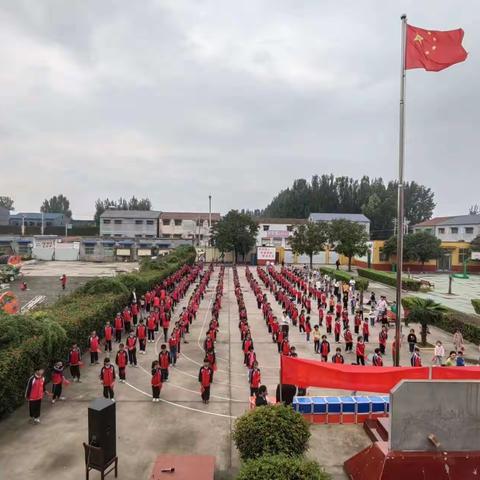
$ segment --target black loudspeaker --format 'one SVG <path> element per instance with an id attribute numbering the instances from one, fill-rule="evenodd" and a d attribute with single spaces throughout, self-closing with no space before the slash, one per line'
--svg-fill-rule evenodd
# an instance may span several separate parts
<path id="1" fill-rule="evenodd" d="M 97 398 L 91 402 L 88 411 L 88 440 L 90 445 L 102 448 L 105 462 L 107 462 L 116 456 L 116 404 L 109 399 L 103 398 Z"/>

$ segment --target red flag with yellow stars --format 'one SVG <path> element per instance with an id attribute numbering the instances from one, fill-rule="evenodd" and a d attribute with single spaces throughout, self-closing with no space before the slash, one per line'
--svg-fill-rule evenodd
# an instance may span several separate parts
<path id="1" fill-rule="evenodd" d="M 462 29 L 447 31 L 439 31 L 427 30 L 409 25 L 407 25 L 406 52 L 406 69 L 423 68 L 428 71 L 440 71 L 454 64 L 464 61 L 467 57 L 467 53 L 462 45 L 464 33 Z"/>

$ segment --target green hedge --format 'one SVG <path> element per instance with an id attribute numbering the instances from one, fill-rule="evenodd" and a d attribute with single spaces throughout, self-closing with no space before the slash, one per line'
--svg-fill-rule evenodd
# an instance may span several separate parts
<path id="1" fill-rule="evenodd" d="M 465 340 L 469 341 L 475 344 L 480 344 L 480 319 L 474 315 L 470 315 L 447 307 L 447 312 L 440 317 L 433 325 L 445 331 L 453 334 L 457 329 L 460 330 Z M 402 300 L 402 305 L 405 309 L 409 308 L 411 297 L 404 297 Z"/>
<path id="2" fill-rule="evenodd" d="M 181 247 L 170 256 L 163 257 L 162 262 L 158 263 L 154 260 L 144 263 L 139 273 L 121 275 L 113 279 L 95 279 L 71 294 L 64 297 L 51 306 L 39 312 L 13 317 L 20 322 L 25 322 L 29 327 L 19 326 L 17 333 L 12 333 L 12 317 L 0 317 L 0 330 L 3 325 L 8 333 L 0 336 L 0 418 L 24 402 L 25 385 L 35 366 L 51 367 L 54 362 L 65 357 L 72 342 L 76 342 L 84 349 L 91 330 L 100 330 L 106 321 L 113 319 L 114 315 L 128 302 L 129 293 L 133 285 L 140 295 L 186 264 L 194 264 L 196 253 L 194 247 Z M 12 335 L 13 342 L 8 338 Z"/>
<path id="3" fill-rule="evenodd" d="M 369 284 L 368 280 L 344 271 L 326 267 L 321 267 L 320 272 L 341 281 L 348 282 L 353 278 L 357 284 L 355 286 L 357 290 L 364 291 L 368 289 Z"/>
<path id="4" fill-rule="evenodd" d="M 245 460 L 268 455 L 285 454 L 291 456 L 302 455 L 307 449 L 310 436 L 309 425 L 304 418 L 290 407 L 282 405 L 257 407 L 237 419 L 234 426 L 233 438 L 241 458 Z"/>
<path id="5" fill-rule="evenodd" d="M 317 462 L 301 457 L 292 457 L 284 455 L 275 455 L 271 456 L 263 456 L 256 459 L 249 460 L 242 464 L 237 480 L 273 479 L 278 480 L 328 480 L 332 477 L 323 471 L 323 470 Z"/>
<path id="6" fill-rule="evenodd" d="M 388 272 L 380 271 L 372 269 L 357 268 L 358 274 L 363 277 L 368 278 L 375 281 L 396 287 L 397 283 L 396 276 Z M 402 288 L 406 290 L 419 291 L 421 287 L 421 283 L 419 280 L 406 278 L 402 278 Z"/>
<path id="7" fill-rule="evenodd" d="M 480 314 L 480 299 L 472 299 L 471 302 L 474 309 L 477 314 Z"/>

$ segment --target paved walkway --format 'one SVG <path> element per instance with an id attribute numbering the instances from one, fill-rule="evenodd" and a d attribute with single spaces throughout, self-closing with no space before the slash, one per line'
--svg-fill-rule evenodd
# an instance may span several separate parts
<path id="1" fill-rule="evenodd" d="M 127 384 L 117 384 L 115 388 L 117 416 L 117 450 L 119 457 L 119 479 L 148 478 L 157 455 L 163 453 L 216 455 L 216 469 L 227 477 L 239 468 L 239 458 L 231 438 L 235 418 L 248 410 L 249 390 L 238 328 L 238 309 L 233 287 L 232 268 L 225 269 L 224 294 L 220 316 L 220 330 L 216 347 L 219 370 L 215 374 L 210 405 L 204 405 L 201 400 L 197 378 L 199 367 L 203 359 L 202 345 L 219 272 L 217 266 L 192 327 L 188 344 L 182 345 L 182 352 L 177 367 L 171 368 L 170 381 L 164 385 L 161 395 L 162 403 L 151 403 L 150 368 L 152 360 L 156 358 L 161 342 L 147 345 L 147 355 L 139 355 L 139 368 L 127 368 Z M 87 440 L 87 409 L 90 401 L 101 395 L 102 388 L 98 379 L 99 366 L 82 368 L 82 384 L 70 384 L 65 390 L 67 401 L 51 406 L 46 400 L 42 408 L 42 423 L 37 426 L 29 426 L 26 404 L 0 424 L 0 480 L 19 478 L 23 480 L 81 478 L 85 475 L 82 442 Z M 345 460 L 370 443 L 361 426 L 351 425 L 330 426 L 314 425 L 312 431 L 309 455 L 325 465 L 335 480 L 346 480 L 342 465 Z M 274 395 L 279 375 L 279 358 L 253 294 L 245 277 L 245 267 L 239 267 L 238 271 L 264 383 Z M 291 337 L 300 357 L 315 358 L 312 342 L 307 343 L 304 335 L 291 327 Z M 192 287 L 176 310 L 174 319 L 188 301 Z M 408 364 L 409 356 L 405 345 L 402 349 L 402 364 Z M 312 389 L 311 393 L 324 394 L 336 394 L 332 390 Z M 271 295 L 267 295 L 277 314 L 282 312 Z M 372 341 L 378 337 L 378 327 L 371 333 Z M 433 329 L 431 340 L 442 333 Z M 392 364 L 389 349 L 385 364 Z M 376 342 L 368 346 L 369 353 L 376 347 Z M 314 310 L 312 325 L 319 318 Z"/>

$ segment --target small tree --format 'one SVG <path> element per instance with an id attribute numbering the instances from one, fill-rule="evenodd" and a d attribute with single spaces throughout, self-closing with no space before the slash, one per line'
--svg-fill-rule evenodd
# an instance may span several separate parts
<path id="1" fill-rule="evenodd" d="M 253 248 L 256 242 L 256 236 L 259 226 L 249 215 L 240 213 L 236 210 L 232 210 L 211 228 L 213 232 L 212 238 L 215 245 L 222 253 L 234 251 L 234 262 L 236 263 L 238 254 L 242 254 L 243 257 Z"/>
<path id="2" fill-rule="evenodd" d="M 263 455 L 271 455 L 284 454 L 290 456 L 303 455 L 307 449 L 310 436 L 309 426 L 305 419 L 291 408 L 283 405 L 259 407 L 243 415 L 236 420 L 233 434 L 233 438 L 242 460 L 257 458 Z"/>
<path id="3" fill-rule="evenodd" d="M 50 199 L 45 199 L 40 209 L 41 212 L 48 213 L 63 213 L 66 217 L 71 218 L 72 216 L 72 212 L 70 209 L 70 203 L 67 197 L 66 198 L 63 194 L 59 194 L 61 195 L 51 197 Z"/>
<path id="4" fill-rule="evenodd" d="M 309 256 L 311 269 L 313 265 L 313 255 L 321 251 L 323 251 L 328 240 L 328 226 L 324 223 L 320 223 L 309 222 L 309 223 L 300 225 L 294 232 L 290 242 L 293 252 L 300 254 L 305 254 Z"/>
<path id="5" fill-rule="evenodd" d="M 426 299 L 417 297 L 407 297 L 402 300 L 402 305 L 406 311 L 408 309 L 408 314 L 407 318 L 408 322 L 413 322 L 420 323 L 421 327 L 421 345 L 425 347 L 427 343 L 428 325 L 433 324 L 442 318 L 443 314 L 447 312 L 447 309 L 442 305 L 430 299 Z"/>
<path id="6" fill-rule="evenodd" d="M 331 222 L 329 230 L 330 230 L 330 240 L 335 246 L 335 250 L 339 253 L 345 255 L 348 259 L 348 271 L 351 271 L 351 263 L 352 259 L 355 255 L 362 256 L 366 254 L 368 249 L 367 241 L 370 240 L 364 226 L 358 223 L 344 219 L 338 219 Z"/>
<path id="7" fill-rule="evenodd" d="M 14 201 L 11 197 L 5 196 L 0 196 L 0 207 L 2 207 L 8 210 L 13 210 L 14 208 Z"/>
<path id="8" fill-rule="evenodd" d="M 236 480 L 270 479 L 281 480 L 328 480 L 332 477 L 326 473 L 322 469 L 317 462 L 301 457 L 292 457 L 284 455 L 275 455 L 273 456 L 264 456 L 246 461 L 242 466 Z"/>

